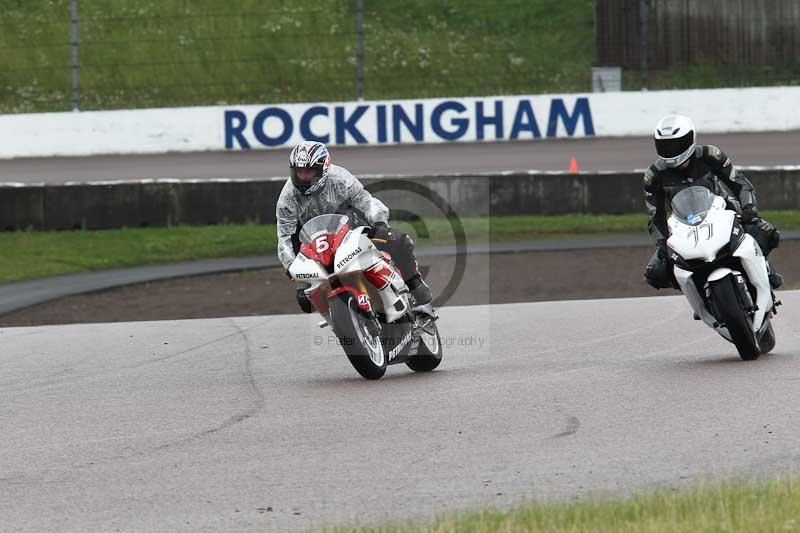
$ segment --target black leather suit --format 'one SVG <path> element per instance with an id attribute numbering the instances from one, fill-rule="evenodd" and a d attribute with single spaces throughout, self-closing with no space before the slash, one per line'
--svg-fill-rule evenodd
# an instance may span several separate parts
<path id="1" fill-rule="evenodd" d="M 687 161 L 688 165 L 668 168 L 660 158 L 644 172 L 644 192 L 648 215 L 648 228 L 656 243 L 657 248 L 647 265 L 645 275 L 647 282 L 655 288 L 677 287 L 667 253 L 666 241 L 669 236 L 667 226 L 668 210 L 672 198 L 681 190 L 691 186 L 703 186 L 726 199 L 729 208 L 736 210 L 741 216 L 745 229 L 758 241 L 766 255 L 779 244 L 780 234 L 774 227 L 758 216 L 756 193 L 750 180 L 733 166 L 731 159 L 715 146 L 709 145 L 697 145 L 694 152 Z"/>

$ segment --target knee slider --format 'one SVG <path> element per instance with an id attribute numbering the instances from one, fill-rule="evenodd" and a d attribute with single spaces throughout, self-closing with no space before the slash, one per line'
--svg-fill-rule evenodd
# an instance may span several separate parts
<path id="1" fill-rule="evenodd" d="M 413 253 L 414 249 L 413 241 L 410 236 L 404 233 L 398 233 L 398 247 L 404 251 L 402 252 L 409 253 Z"/>

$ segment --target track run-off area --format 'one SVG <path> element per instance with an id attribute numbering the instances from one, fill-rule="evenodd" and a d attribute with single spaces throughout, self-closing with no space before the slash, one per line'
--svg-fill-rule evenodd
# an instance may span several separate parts
<path id="1" fill-rule="evenodd" d="M 628 172 L 648 167 L 657 158 L 651 137 L 556 139 L 510 142 L 458 143 L 379 146 L 331 147 L 333 162 L 347 168 L 356 175 L 400 175 L 423 176 L 433 174 L 516 171 L 567 171 L 571 158 L 575 157 L 581 171 L 607 171 Z M 0 160 L 0 182 L 23 183 L 51 183 L 171 178 L 176 179 L 221 179 L 287 177 L 289 149 L 218 152 L 180 153 L 78 157 L 25 158 Z M 716 134 L 705 134 L 700 128 L 697 142 L 704 144 L 716 144 L 739 166 L 775 166 L 800 164 L 800 131 Z"/>
<path id="2" fill-rule="evenodd" d="M 328 329 L 318 329 L 315 314 L 154 322 L 138 322 L 0 329 L 0 423 L 4 429 L 0 450 L 0 529 L 17 531 L 302 529 L 326 525 L 379 524 L 389 520 L 428 520 L 445 511 L 521 503 L 622 495 L 663 486 L 678 487 L 733 477 L 767 476 L 794 470 L 800 457 L 800 291 L 779 292 L 784 303 L 775 321 L 776 350 L 754 362 L 741 362 L 733 346 L 693 318 L 688 304 L 681 296 L 549 302 L 441 308 L 439 326 L 445 344 L 443 365 L 431 374 L 415 374 L 403 365 L 390 367 L 382 380 L 368 383 L 356 374 Z"/>

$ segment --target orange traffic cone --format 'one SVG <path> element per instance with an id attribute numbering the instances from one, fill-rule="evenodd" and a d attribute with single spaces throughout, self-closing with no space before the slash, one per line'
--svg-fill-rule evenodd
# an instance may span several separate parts
<path id="1" fill-rule="evenodd" d="M 573 173 L 577 173 L 579 170 L 579 166 L 575 157 L 573 156 L 570 161 L 568 169 L 568 172 Z"/>

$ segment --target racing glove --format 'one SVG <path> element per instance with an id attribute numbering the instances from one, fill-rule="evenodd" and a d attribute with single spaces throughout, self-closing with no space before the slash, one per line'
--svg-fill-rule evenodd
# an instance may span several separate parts
<path id="1" fill-rule="evenodd" d="M 752 204 L 748 204 L 742 208 L 742 223 L 746 225 L 755 223 L 759 218 L 759 214 L 757 208 Z"/>
<path id="2" fill-rule="evenodd" d="M 772 224 L 761 218 L 756 218 L 749 224 L 745 225 L 745 231 L 751 235 L 758 243 L 765 255 L 768 255 L 771 251 L 779 246 L 781 237 L 780 233 Z"/>
<path id="3" fill-rule="evenodd" d="M 755 238 L 765 255 L 769 254 L 770 251 L 778 247 L 780 243 L 781 237 L 780 233 L 772 224 L 760 217 L 757 209 L 753 204 L 749 204 L 742 209 L 742 222 L 745 227 L 745 230 Z"/>
<path id="4" fill-rule="evenodd" d="M 392 236 L 390 227 L 384 222 L 375 222 L 370 229 L 367 234 L 370 239 L 381 239 L 386 241 L 390 240 Z"/>

